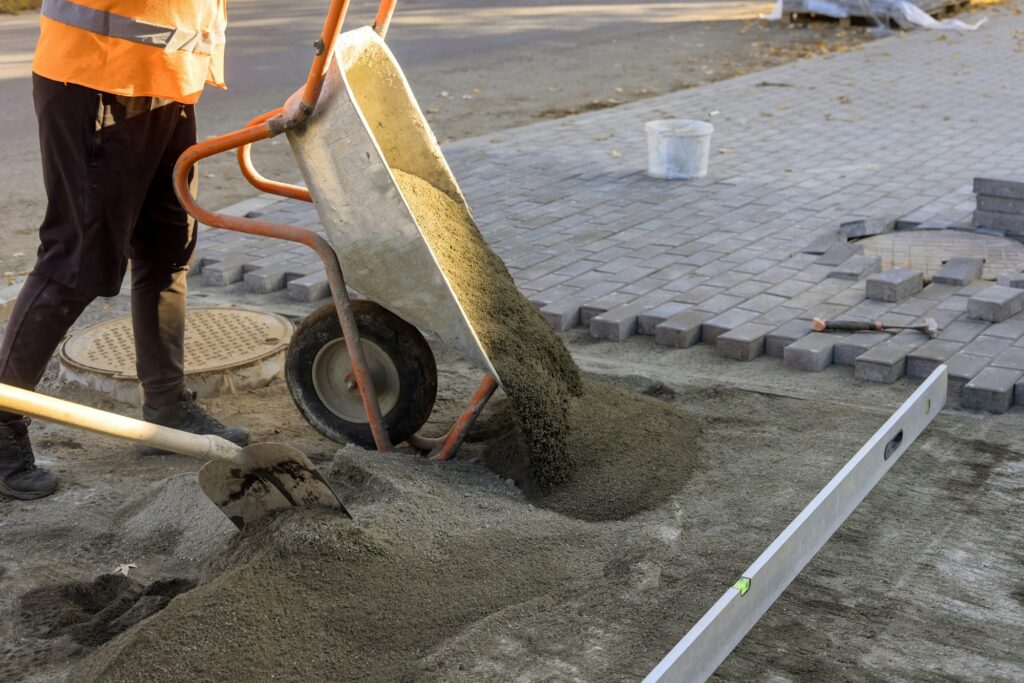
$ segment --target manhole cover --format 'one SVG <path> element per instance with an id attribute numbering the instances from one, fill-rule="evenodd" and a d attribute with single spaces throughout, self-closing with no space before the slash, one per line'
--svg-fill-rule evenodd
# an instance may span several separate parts
<path id="1" fill-rule="evenodd" d="M 900 267 L 923 271 L 926 279 L 930 279 L 946 260 L 953 257 L 972 257 L 985 259 L 983 279 L 995 280 L 997 275 L 1004 272 L 1024 272 L 1024 245 L 1014 240 L 981 233 L 949 230 L 895 231 L 894 232 L 868 237 L 855 242 L 863 246 L 865 254 L 881 256 L 883 270 Z"/>
<path id="2" fill-rule="evenodd" d="M 188 309 L 186 321 L 185 364 L 189 386 L 203 396 L 265 385 L 283 372 L 284 354 L 294 328 L 288 320 L 275 314 L 229 308 L 197 307 Z M 137 404 L 141 395 L 136 373 L 134 340 L 130 314 L 100 322 L 73 332 L 61 345 L 59 356 L 62 378 L 113 394 L 119 400 Z"/>

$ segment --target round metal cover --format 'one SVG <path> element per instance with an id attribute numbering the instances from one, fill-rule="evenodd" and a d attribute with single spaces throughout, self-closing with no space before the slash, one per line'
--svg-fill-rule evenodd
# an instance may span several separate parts
<path id="1" fill-rule="evenodd" d="M 856 244 L 863 246 L 865 255 L 876 255 L 881 257 L 883 270 L 899 267 L 923 271 L 925 279 L 930 279 L 945 261 L 953 257 L 971 257 L 984 259 L 983 279 L 994 280 L 998 274 L 1006 272 L 1016 273 L 1024 271 L 1024 245 L 1011 239 L 975 232 L 951 230 L 910 230 L 881 234 L 857 240 Z"/>
<path id="2" fill-rule="evenodd" d="M 186 320 L 185 365 L 187 374 L 221 372 L 258 363 L 266 358 L 284 353 L 294 328 L 287 319 L 275 314 L 229 308 L 197 307 L 188 309 Z M 136 377 L 134 340 L 130 314 L 97 323 L 75 331 L 65 340 L 60 349 L 60 362 L 82 371 L 128 379 Z"/>

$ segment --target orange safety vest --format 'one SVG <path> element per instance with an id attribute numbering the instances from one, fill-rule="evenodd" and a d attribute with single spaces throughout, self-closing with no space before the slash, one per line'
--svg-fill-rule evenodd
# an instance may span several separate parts
<path id="1" fill-rule="evenodd" d="M 226 14 L 225 0 L 43 0 L 40 19 L 41 29 L 33 64 L 33 72 L 55 81 L 74 83 L 97 90 L 121 95 L 161 97 L 192 104 L 198 100 L 206 82 L 225 88 L 223 76 L 223 53 L 225 40 Z"/>

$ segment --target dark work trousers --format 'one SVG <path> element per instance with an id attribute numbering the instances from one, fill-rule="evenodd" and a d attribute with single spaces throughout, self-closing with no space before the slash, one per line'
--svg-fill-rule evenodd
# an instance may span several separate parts
<path id="1" fill-rule="evenodd" d="M 13 308 L 0 349 L 0 381 L 28 389 L 35 388 L 59 342 L 87 305 L 97 296 L 117 295 L 130 260 L 132 272 L 132 311 L 138 373 L 148 406 L 161 409 L 181 399 L 185 393 L 183 352 L 187 270 L 195 245 L 195 223 L 179 204 L 172 187 L 172 171 L 179 154 L 196 141 L 195 108 L 169 100 L 146 97 L 123 97 L 33 75 L 33 93 L 39 131 L 44 183 L 48 202 L 42 225 L 37 260 Z M 0 421 L 17 416 L 0 412 Z"/>

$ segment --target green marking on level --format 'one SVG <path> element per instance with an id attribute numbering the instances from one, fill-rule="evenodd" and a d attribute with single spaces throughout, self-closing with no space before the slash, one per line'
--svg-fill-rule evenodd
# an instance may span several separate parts
<path id="1" fill-rule="evenodd" d="M 927 399 L 925 403 L 925 412 L 926 414 L 930 414 L 931 406 L 931 400 Z"/>
<path id="2" fill-rule="evenodd" d="M 750 578 L 742 577 L 734 584 L 734 588 L 740 591 L 740 595 L 742 596 L 746 594 L 750 587 Z"/>

